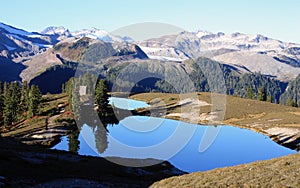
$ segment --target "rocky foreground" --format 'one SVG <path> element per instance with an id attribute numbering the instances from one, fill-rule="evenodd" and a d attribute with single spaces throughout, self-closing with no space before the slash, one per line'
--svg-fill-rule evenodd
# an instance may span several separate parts
<path id="1" fill-rule="evenodd" d="M 68 152 L 46 149 L 35 146 L 31 146 L 19 143 L 9 138 L 0 138 L 0 187 L 71 187 L 147 187 L 153 183 L 162 179 L 176 175 L 184 174 L 185 173 L 173 167 L 170 163 L 161 161 L 160 164 L 148 167 L 144 167 L 138 168 L 121 166 L 110 162 L 103 158 L 95 157 L 81 156 Z M 153 159 L 137 160 L 130 159 L 130 161 L 136 164 L 145 164 L 149 163 L 153 164 Z M 121 160 L 129 160 L 129 159 L 118 159 Z"/>

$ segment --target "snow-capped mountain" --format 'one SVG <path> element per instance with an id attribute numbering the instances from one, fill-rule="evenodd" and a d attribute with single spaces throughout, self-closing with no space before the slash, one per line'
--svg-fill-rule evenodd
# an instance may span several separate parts
<path id="1" fill-rule="evenodd" d="M 263 74 L 274 76 L 281 80 L 290 80 L 295 78 L 300 72 L 300 44 L 290 43 L 266 37 L 262 35 L 250 35 L 239 33 L 225 34 L 220 32 L 215 34 L 207 31 L 200 31 L 196 32 L 182 32 L 176 35 L 170 35 L 144 41 L 139 43 L 140 47 L 144 50 L 149 57 L 155 59 L 163 59 L 180 60 L 182 61 L 188 58 L 196 58 L 200 56 L 204 56 L 209 57 L 220 62 L 234 66 L 242 72 L 259 72 Z"/>
<path id="2" fill-rule="evenodd" d="M 160 38 L 147 40 L 140 43 L 141 46 L 158 48 L 165 47 L 173 47 L 186 53 L 190 56 L 195 58 L 207 52 L 214 52 L 219 51 L 219 53 L 224 52 L 241 51 L 264 52 L 279 52 L 292 47 L 299 47 L 299 44 L 283 42 L 282 41 L 269 38 L 262 35 L 248 35 L 240 33 L 225 34 L 220 32 L 216 34 L 210 32 L 204 31 L 199 31 L 197 32 L 182 32 L 177 35 L 172 35 L 164 36 Z"/>
<path id="3" fill-rule="evenodd" d="M 6 57 L 12 59 L 16 58 L 21 57 L 31 56 L 41 51 L 46 48 L 52 47 L 52 45 L 57 42 L 54 38 L 37 33 L 30 32 L 10 26 L 6 24 L 2 23 L 0 23 L 0 56 Z"/>
<path id="4" fill-rule="evenodd" d="M 85 29 L 75 32 L 71 32 L 63 26 L 57 27 L 54 26 L 48 27 L 39 33 L 35 32 L 30 32 L 10 26 L 4 23 L 0 23 L 0 56 L 18 61 L 22 61 L 29 58 L 34 55 L 42 52 L 56 44 L 61 41 L 74 37 L 78 39 L 85 37 L 111 43 L 116 42 L 132 42 L 133 40 L 129 37 L 122 37 L 113 35 L 106 31 L 94 28 L 89 29 Z"/>
<path id="5" fill-rule="evenodd" d="M 104 30 L 102 30 L 95 28 L 91 28 L 89 29 L 85 29 L 73 32 L 72 31 L 72 36 L 77 37 L 88 37 L 88 38 L 101 40 L 105 42 L 130 42 L 134 41 L 130 38 L 128 37 L 122 37 L 113 35 L 108 32 Z"/>
<path id="6" fill-rule="evenodd" d="M 64 27 L 62 26 L 57 27 L 55 26 L 52 26 L 48 27 L 41 32 L 41 34 L 48 35 L 62 35 L 68 37 L 72 36 L 71 35 L 70 31 Z"/>
<path id="7" fill-rule="evenodd" d="M 129 37 L 126 36 L 124 37 L 117 36 L 110 33 L 104 30 L 98 29 L 96 28 L 84 29 L 72 32 L 62 26 L 58 27 L 53 26 L 49 27 L 48 27 L 41 32 L 42 34 L 47 35 L 59 35 L 58 40 L 62 40 L 67 38 L 72 37 L 78 38 L 87 37 L 92 39 L 101 40 L 105 42 L 111 42 L 109 43 L 118 42 L 133 42 L 133 40 Z"/>
<path id="8" fill-rule="evenodd" d="M 20 29 L 14 27 L 0 22 L 0 57 L 7 58 L 16 62 L 23 62 L 29 60 L 34 56 L 45 51 L 60 42 L 63 42 L 69 40 L 78 40 L 84 37 L 111 43 L 115 43 L 132 42 L 133 40 L 129 37 L 122 37 L 113 35 L 106 31 L 94 28 L 89 29 L 85 29 L 75 32 L 71 32 L 63 26 L 57 27 L 54 26 L 48 27 L 39 33 L 35 32 L 31 32 Z"/>
<path id="9" fill-rule="evenodd" d="M 251 35 L 239 33 L 226 34 L 221 32 L 215 33 L 205 31 L 189 32 L 185 31 L 178 34 L 169 35 L 158 38 L 146 40 L 138 43 L 139 48 L 151 59 L 158 59 L 164 61 L 173 61 L 180 62 L 201 56 L 205 56 L 220 62 L 234 67 L 240 72 L 259 72 L 263 74 L 273 76 L 280 80 L 287 81 L 294 79 L 300 72 L 300 44 L 290 43 L 274 39 L 261 35 Z M 129 37 L 116 36 L 104 30 L 93 28 L 72 32 L 64 27 L 48 27 L 40 33 L 30 32 L 10 26 L 0 22 L 0 57 L 6 59 L 16 62 L 24 62 L 31 59 L 37 55 L 42 53 L 58 43 L 74 43 L 84 37 L 86 37 L 96 41 L 100 40 L 104 42 L 115 43 L 111 46 L 119 45 L 121 46 L 135 42 Z"/>

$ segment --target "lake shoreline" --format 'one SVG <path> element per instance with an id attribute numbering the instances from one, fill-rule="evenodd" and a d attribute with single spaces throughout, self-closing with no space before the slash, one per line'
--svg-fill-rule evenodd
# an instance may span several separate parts
<path id="1" fill-rule="evenodd" d="M 225 117 L 223 121 L 214 123 L 210 120 L 211 117 L 210 112 L 206 110 L 198 115 L 199 117 L 202 116 L 202 118 L 198 118 L 196 124 L 207 126 L 214 125 L 228 125 L 245 129 L 247 129 L 263 134 L 267 136 L 274 141 L 279 144 L 290 149 L 300 151 L 300 125 L 296 124 L 288 127 L 284 125 L 289 123 L 270 125 L 265 126 L 263 121 L 258 123 L 254 121 L 259 118 L 260 118 L 261 114 L 247 114 L 242 117 L 234 117 L 227 118 Z M 191 118 L 195 118 L 195 114 L 185 114 L 183 110 L 183 112 L 177 112 L 185 108 L 192 108 L 196 105 L 192 103 L 185 105 L 180 105 L 179 102 L 178 97 L 174 97 L 176 94 L 154 94 L 150 97 L 149 95 L 145 94 L 139 94 L 133 95 L 130 98 L 147 102 L 149 104 L 155 100 L 160 99 L 166 106 L 155 105 L 151 107 L 142 109 L 138 109 L 134 112 L 138 115 L 152 116 L 169 119 L 177 120 L 189 123 L 194 123 L 195 121 L 191 122 Z M 234 96 L 234 99 L 243 100 L 250 103 L 250 106 L 255 107 L 252 103 L 261 103 L 265 105 L 277 106 L 277 108 L 283 108 L 292 109 L 291 112 L 295 114 L 300 115 L 300 111 L 298 108 L 284 107 L 279 105 L 263 102 L 246 99 L 242 99 Z M 199 99 L 203 102 L 206 102 L 208 105 L 200 106 L 204 108 L 209 105 L 209 101 Z M 210 93 L 200 93 L 197 95 L 206 95 Z M 267 123 L 273 122 L 266 119 Z M 167 100 L 173 99 L 171 103 Z M 251 115 L 253 119 L 251 123 Z M 244 117 L 249 115 L 250 117 Z M 300 121 L 300 116 L 298 117 Z M 226 96 L 229 97 L 233 96 Z"/>
<path id="2" fill-rule="evenodd" d="M 3 181 L 0 182 L 0 188 L 3 185 L 9 187 L 30 187 L 34 186 L 41 187 L 46 187 L 50 186 L 55 187 L 64 187 L 68 184 L 73 187 L 81 186 L 86 187 L 89 185 L 98 187 L 99 186 L 122 186 L 133 187 L 131 186 L 147 187 L 155 182 L 168 177 L 185 174 L 185 172 L 179 170 L 169 163 L 164 161 L 156 162 L 157 165 L 145 167 L 129 167 L 117 165 L 102 157 L 81 156 L 70 152 L 57 150 L 53 150 L 42 148 L 37 145 L 28 145 L 20 143 L 11 138 L 0 138 L 0 175 Z M 148 163 L 153 164 L 153 159 L 129 159 L 139 163 L 144 164 Z M 122 158 L 116 158 L 113 160 L 129 160 Z"/>
<path id="3" fill-rule="evenodd" d="M 161 117 L 171 119 L 176 119 L 176 117 L 175 116 L 171 116 L 167 117 L 166 115 L 179 112 L 176 112 L 176 108 L 172 108 L 172 106 L 169 106 L 169 108 L 159 109 L 160 108 L 155 109 L 151 109 L 149 112 L 149 109 L 139 109 L 131 111 L 126 111 L 124 118 L 129 112 L 132 115 L 149 115 L 151 111 L 151 113 L 156 115 L 156 117 Z M 273 140 L 276 141 L 277 136 L 268 135 L 268 133 L 263 131 L 265 131 L 266 130 L 260 128 L 260 127 L 247 126 L 247 124 L 239 123 L 236 118 L 234 122 L 232 119 L 230 119 L 223 124 L 242 128 L 250 129 L 256 132 L 258 132 L 268 136 Z M 71 132 L 65 132 L 59 136 L 53 137 L 52 138 L 56 141 L 51 141 L 47 143 L 51 145 L 47 145 L 40 144 L 43 142 L 36 142 L 32 145 L 47 147 L 50 148 L 48 147 L 61 139 L 59 138 L 66 135 Z M 129 98 L 136 99 L 138 99 L 146 102 L 150 104 L 150 101 L 144 98 L 138 97 L 134 95 Z M 166 112 L 163 116 L 159 116 L 161 111 L 162 110 L 166 110 Z M 170 98 L 170 96 L 166 96 L 166 94 L 163 94 L 166 98 L 166 104 L 168 104 L 167 102 Z M 176 100 L 172 98 L 171 102 L 173 105 L 176 104 Z M 225 170 L 229 168 L 229 169 L 236 168 L 234 167 L 226 167 L 224 168 L 220 168 Z M 177 116 L 177 120 L 184 121 L 184 119 Z M 162 94 L 158 94 L 153 96 L 151 97 L 158 97 L 162 95 Z M 204 120 L 201 124 L 202 125 L 209 125 L 204 123 L 206 122 Z M 66 128 L 71 127 L 70 123 L 69 125 L 65 124 Z M 66 152 L 61 155 L 68 155 L 66 154 L 70 152 Z M 183 106 L 186 108 L 190 108 L 190 106 Z M 271 160 L 266 160 L 266 164 L 269 161 L 273 161 Z M 39 128 L 44 129 L 44 125 Z M 21 147 L 27 148 L 27 146 L 25 145 Z M 61 154 L 60 151 L 53 151 L 56 152 Z M 183 107 L 179 105 L 178 108 L 179 108 Z M 43 152 L 47 153 L 45 149 Z M 201 173 L 205 175 L 206 172 Z M 281 157 L 277 159 L 281 159 L 283 157 Z M 255 162 L 252 164 L 256 164 L 256 162 Z M 75 181 L 80 180 L 80 178 Z M 203 95 L 207 95 L 205 94 L 200 94 Z M 75 131 L 73 130 L 68 130 L 71 131 Z M 244 122 L 242 121 L 240 120 L 240 122 Z M 7 138 L 3 138 L 1 139 L 5 139 Z M 42 148 L 38 147 L 41 148 L 37 150 L 39 150 Z M 252 102 L 254 101 L 249 101 Z M 206 113 L 208 112 L 203 112 Z M 277 143 L 279 142 L 278 140 Z M 31 146 L 34 147 L 36 146 Z M 90 157 L 89 160 L 91 159 Z M 160 180 L 155 180 L 158 181 Z"/>
<path id="4" fill-rule="evenodd" d="M 232 117 L 230 118 L 224 119 L 224 121 L 213 124 L 209 120 L 210 116 L 208 111 L 198 114 L 199 117 L 202 116 L 202 118 L 197 119 L 197 124 L 206 126 L 213 125 L 228 125 L 251 130 L 263 134 L 267 136 L 277 143 L 293 150 L 300 151 L 300 126 L 295 125 L 289 127 L 285 127 L 279 124 L 271 127 L 262 126 L 258 123 L 249 122 L 249 118 Z M 33 127 L 30 129 L 23 132 L 17 129 L 15 134 L 13 130 L 2 134 L 3 137 L 12 136 L 18 141 L 32 145 L 39 145 L 46 148 L 50 148 L 60 142 L 62 136 L 66 136 L 72 132 L 78 130 L 77 126 L 67 122 L 54 122 L 58 115 L 57 115 L 47 118 L 48 125 L 41 125 L 38 127 Z M 189 118 L 195 114 L 188 115 L 178 112 L 176 112 L 182 108 L 193 108 L 194 104 L 182 105 L 178 105 L 178 100 L 175 99 L 171 101 L 172 105 L 167 104 L 170 101 L 164 101 L 166 105 L 162 107 L 151 104 L 151 100 L 164 96 L 171 95 L 168 99 L 172 98 L 173 94 L 164 94 L 154 93 L 151 98 L 140 97 L 148 94 L 143 94 L 131 95 L 129 98 L 146 102 L 153 107 L 143 108 L 132 110 L 126 110 L 115 108 L 114 112 L 118 112 L 117 118 L 122 119 L 130 115 L 135 115 L 150 116 L 183 121 L 183 122 L 192 123 Z M 124 97 L 120 93 L 117 97 Z M 295 113 L 296 115 L 298 110 L 300 115 L 300 110 L 293 108 L 297 110 Z M 256 114 L 249 114 L 255 118 Z M 204 95 L 208 93 L 202 93 L 199 95 Z M 246 99 L 242 99 L 248 102 L 250 101 Z M 250 102 L 260 102 L 251 100 Z M 278 108 L 283 107 L 278 105 Z M 235 99 L 241 99 L 236 97 L 235 97 Z"/>

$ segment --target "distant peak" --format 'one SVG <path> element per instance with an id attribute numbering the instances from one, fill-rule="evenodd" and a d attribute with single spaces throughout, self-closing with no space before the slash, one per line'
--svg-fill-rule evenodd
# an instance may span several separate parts
<path id="1" fill-rule="evenodd" d="M 62 26 L 52 26 L 48 27 L 41 32 L 42 34 L 55 35 L 64 35 L 69 36 L 70 34 L 69 30 Z"/>
<path id="2" fill-rule="evenodd" d="M 243 35 L 245 35 L 239 32 L 235 32 L 230 35 L 233 37 L 237 37 Z"/>
<path id="3" fill-rule="evenodd" d="M 199 38 L 203 37 L 204 36 L 211 35 L 214 33 L 204 30 L 199 30 L 196 32 L 196 36 Z"/>

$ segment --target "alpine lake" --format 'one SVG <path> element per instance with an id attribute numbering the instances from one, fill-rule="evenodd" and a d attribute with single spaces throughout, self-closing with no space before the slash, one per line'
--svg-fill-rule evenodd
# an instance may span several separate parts
<path id="1" fill-rule="evenodd" d="M 250 130 L 237 127 L 223 125 L 215 126 L 211 126 L 185 123 L 185 122 L 161 118 L 142 116 L 136 116 L 132 115 L 124 118 L 116 124 L 98 125 L 91 125 L 84 123 L 79 127 L 79 133 L 62 137 L 61 142 L 56 145 L 52 149 L 72 151 L 82 155 L 94 156 L 107 158 L 112 157 L 118 157 L 130 159 L 154 159 L 168 161 L 177 168 L 188 173 L 200 171 L 205 171 L 217 168 L 237 165 L 262 160 L 270 159 L 296 153 L 296 151 L 289 149 L 278 144 L 265 135 Z M 148 107 L 148 104 L 144 102 L 130 99 L 112 97 L 109 102 L 121 109 L 132 110 L 138 108 Z"/>

